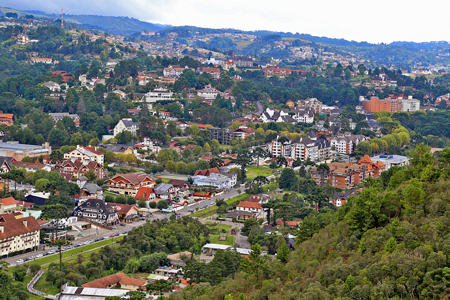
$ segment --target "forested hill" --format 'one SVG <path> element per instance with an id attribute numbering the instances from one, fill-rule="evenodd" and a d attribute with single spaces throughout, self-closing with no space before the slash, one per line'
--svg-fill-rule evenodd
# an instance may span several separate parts
<path id="1" fill-rule="evenodd" d="M 91 29 L 98 29 L 110 33 L 118 35 L 130 36 L 138 32 L 147 31 L 158 31 L 171 26 L 141 21 L 134 18 L 115 16 L 85 15 L 64 15 L 64 21 L 76 23 L 79 27 L 85 27 Z M 61 16 L 58 14 L 51 14 L 40 11 L 21 11 L 8 8 L 0 7 L 0 12 L 4 13 L 7 12 L 12 12 L 17 13 L 19 17 L 26 15 L 33 15 L 37 18 L 59 19 Z"/>
<path id="2" fill-rule="evenodd" d="M 298 230 L 294 252 L 286 252 L 286 247 L 280 246 L 276 259 L 250 254 L 250 260 L 242 258 L 241 271 L 219 284 L 202 282 L 183 292 L 172 294 L 169 299 L 306 299 L 445 299 L 450 293 L 450 157 L 450 148 L 445 148 L 438 157 L 430 153 L 430 148 L 421 144 L 413 151 L 410 167 L 395 167 L 382 173 L 381 177 L 371 180 L 365 184 L 366 188 L 359 195 L 350 197 L 347 203 L 337 211 L 307 216 Z M 259 247 L 254 245 L 253 250 L 260 251 Z"/>

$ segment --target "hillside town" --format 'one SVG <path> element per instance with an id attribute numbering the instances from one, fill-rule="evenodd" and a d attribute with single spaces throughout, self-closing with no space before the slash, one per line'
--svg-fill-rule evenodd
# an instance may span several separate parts
<path id="1" fill-rule="evenodd" d="M 381 251 L 391 259 L 402 251 L 419 259 L 437 256 L 427 266 L 441 265 L 429 284 L 447 276 L 448 237 L 445 204 L 435 199 L 443 197 L 448 173 L 450 137 L 450 79 L 443 49 L 436 54 L 437 63 L 405 67 L 383 64 L 337 47 L 290 38 L 274 38 L 245 33 L 163 30 L 159 32 L 143 31 L 131 37 L 116 35 L 66 22 L 63 16 L 59 21 L 9 14 L 0 17 L 1 63 L 8 67 L 0 71 L 0 215 L 1 275 L 6 269 L 14 292 L 8 299 L 36 297 L 65 300 L 118 298 L 153 299 L 194 299 L 203 285 L 210 289 L 250 274 L 258 284 L 281 264 L 307 255 L 311 260 L 295 266 L 312 279 L 319 260 L 329 259 L 339 268 L 344 263 L 340 256 L 364 255 Z M 351 293 L 355 288 L 354 276 L 366 274 L 357 285 L 376 285 L 364 269 L 357 274 L 345 269 L 346 278 L 327 283 L 330 294 L 366 300 Z M 411 227 L 418 221 L 438 236 L 432 246 L 419 241 L 419 230 Z M 327 230 L 326 236 L 345 236 L 345 241 L 335 241 L 313 250 L 312 241 Z M 321 270 L 321 285 L 342 271 Z M 410 278 L 404 278 L 396 294 L 406 295 Z M 426 215 L 439 214 L 439 224 L 425 224 Z M 231 291 L 219 299 L 246 299 Z M 233 50 L 218 47 L 228 42 L 241 45 Z M 252 45 L 258 45 L 257 56 L 244 52 Z M 378 272 L 394 275 L 394 270 L 383 267 Z M 333 299 L 313 295 L 317 290 L 304 299 Z M 334 291 L 342 281 L 345 287 L 340 294 Z M 441 194 L 425 203 L 425 199 L 437 191 Z M 426 193 L 427 186 L 443 184 Z M 262 295 L 248 299 L 273 299 Z M 12 282 L 24 282 L 22 289 Z M 411 289 L 411 300 L 418 294 Z"/>

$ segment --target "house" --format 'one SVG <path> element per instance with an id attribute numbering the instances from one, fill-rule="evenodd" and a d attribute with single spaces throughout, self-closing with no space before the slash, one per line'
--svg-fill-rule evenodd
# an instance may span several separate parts
<path id="1" fill-rule="evenodd" d="M 221 175 L 229 178 L 230 180 L 229 184 L 231 187 L 236 185 L 237 183 L 237 173 L 235 172 L 232 173 L 220 172 L 218 168 L 211 168 L 209 169 L 201 170 L 197 170 L 194 175 L 195 176 L 201 176 L 208 177 L 217 174 L 217 175 Z M 219 177 L 215 177 L 215 178 L 219 178 L 220 176 Z"/>
<path id="2" fill-rule="evenodd" d="M 214 256 L 218 250 L 226 251 L 228 249 L 232 250 L 230 251 L 235 251 L 242 255 L 246 255 L 248 256 L 252 250 L 251 249 L 241 248 L 236 248 L 232 246 L 219 244 L 213 244 L 209 243 L 211 244 L 205 244 L 202 248 L 201 254 L 200 257 L 200 261 L 205 262 L 210 262 L 213 260 Z M 265 256 L 268 252 L 264 251 L 260 254 Z"/>
<path id="3" fill-rule="evenodd" d="M 175 195 L 178 189 L 173 186 L 172 184 L 165 183 L 161 183 L 155 187 L 154 188 L 154 193 L 155 193 L 157 198 L 166 199 L 172 199 Z"/>
<path id="4" fill-rule="evenodd" d="M 136 196 L 137 192 L 141 186 L 153 188 L 156 182 L 156 180 L 151 176 L 143 172 L 134 172 L 136 173 L 117 174 L 113 177 L 107 181 L 107 185 L 110 191 L 116 193 L 127 196 Z"/>
<path id="5" fill-rule="evenodd" d="M 27 202 L 33 203 L 36 205 L 41 206 L 45 205 L 45 203 L 51 194 L 50 192 L 44 193 L 46 192 L 34 192 L 36 193 L 31 193 L 26 196 Z"/>
<path id="6" fill-rule="evenodd" d="M 87 173 L 87 172 L 94 171 L 98 179 L 103 179 L 106 174 L 106 170 L 96 161 L 85 158 L 72 157 L 69 159 L 65 159 L 62 161 L 56 163 L 55 167 L 60 173 L 71 174 L 72 176 L 77 178 Z"/>
<path id="7" fill-rule="evenodd" d="M 12 114 L 2 113 L 0 110 L 0 124 L 4 124 L 8 126 L 14 125 L 13 124 L 14 115 Z"/>
<path id="8" fill-rule="evenodd" d="M 202 90 L 198 90 L 197 93 L 198 96 L 206 100 L 214 100 L 217 96 L 217 95 L 221 94 L 220 91 L 215 88 L 210 85 L 212 84 L 207 84 Z"/>
<path id="9" fill-rule="evenodd" d="M 193 180 L 193 185 L 202 186 L 213 186 L 217 188 L 226 189 L 228 189 L 232 187 L 231 179 L 227 176 L 221 174 L 213 173 L 208 176 L 198 175 L 196 175 L 191 177 Z"/>
<path id="10" fill-rule="evenodd" d="M 127 96 L 127 95 L 124 91 L 120 90 L 114 90 L 113 93 L 117 95 L 123 100 L 125 100 Z"/>
<path id="11" fill-rule="evenodd" d="M 140 186 L 136 194 L 135 199 L 138 200 L 144 199 L 145 201 L 149 201 L 155 199 L 156 197 L 156 195 L 153 188 L 152 187 L 142 186 Z"/>
<path id="12" fill-rule="evenodd" d="M 75 208 L 73 212 L 73 216 L 83 219 L 106 226 L 114 225 L 119 222 L 119 215 L 117 211 L 111 206 L 107 204 L 103 200 L 99 199 L 88 199 L 83 203 Z"/>
<path id="13" fill-rule="evenodd" d="M 184 71 L 189 69 L 186 65 L 185 68 L 181 68 L 177 65 L 169 65 L 168 67 L 163 69 L 163 75 L 166 77 L 180 77 L 183 73 Z"/>
<path id="14" fill-rule="evenodd" d="M 135 147 L 124 144 L 115 144 L 117 145 L 111 144 L 105 144 L 101 143 L 96 147 L 100 147 L 103 148 L 107 151 L 111 151 L 115 153 L 133 154 L 135 153 L 134 148 Z"/>
<path id="15" fill-rule="evenodd" d="M 48 64 L 52 64 L 53 61 L 52 58 L 43 58 L 33 57 L 31 58 L 31 62 L 32 64 L 41 63 Z"/>
<path id="16" fill-rule="evenodd" d="M 16 38 L 17 38 L 17 44 L 21 45 L 25 45 L 29 43 L 29 37 L 25 34 L 18 34 Z"/>
<path id="17" fill-rule="evenodd" d="M 10 171 L 12 169 L 11 164 L 12 161 L 16 161 L 13 157 L 0 156 L 0 174 L 6 173 Z"/>
<path id="18" fill-rule="evenodd" d="M 263 123 L 276 122 L 284 122 L 294 124 L 298 122 L 290 115 L 288 110 L 280 110 L 282 111 L 277 110 L 272 107 L 270 107 L 266 108 L 266 111 L 261 114 L 260 119 Z"/>
<path id="19" fill-rule="evenodd" d="M 396 155 L 391 155 L 387 156 L 383 155 L 378 155 L 380 156 L 375 156 L 370 159 L 375 163 L 379 162 L 383 163 L 385 167 L 384 171 L 388 170 L 392 167 L 397 166 L 399 167 L 409 165 L 409 160 L 406 156 Z"/>
<path id="20" fill-rule="evenodd" d="M 75 78 L 70 74 L 65 71 L 57 70 L 55 71 L 51 72 L 52 76 L 56 76 L 61 75 L 63 79 L 63 80 L 66 84 L 69 80 L 73 80 Z"/>
<path id="21" fill-rule="evenodd" d="M 347 198 L 353 195 L 357 195 L 355 191 L 351 191 L 349 192 L 335 192 L 334 195 L 333 199 L 330 199 L 329 202 L 337 207 L 339 207 L 345 204 L 347 200 Z"/>
<path id="22" fill-rule="evenodd" d="M 127 290 L 137 290 L 139 289 L 144 290 L 148 280 L 137 279 L 128 277 L 123 273 L 117 273 L 92 281 L 91 281 L 82 285 L 84 288 L 107 289 L 112 289 L 119 288 Z M 84 290 L 83 288 L 79 288 L 77 289 Z M 87 299 L 84 296 L 83 299 Z"/>
<path id="23" fill-rule="evenodd" d="M 294 228 L 298 226 L 303 222 L 301 221 L 287 221 L 283 222 L 283 220 L 279 219 L 276 222 L 276 224 L 277 228 L 278 228 L 285 225 L 286 226 L 290 226 L 288 227 Z"/>
<path id="24" fill-rule="evenodd" d="M 147 92 L 142 99 L 142 102 L 149 103 L 153 103 L 159 101 L 169 100 L 173 99 L 173 92 L 169 90 L 166 86 L 158 86 L 152 91 Z"/>
<path id="25" fill-rule="evenodd" d="M 189 189 L 190 187 L 189 183 L 183 180 L 172 179 L 170 180 L 169 180 L 168 184 L 170 184 L 176 188 L 180 189 L 184 188 Z"/>
<path id="26" fill-rule="evenodd" d="M 13 214 L 0 214 L 0 239 L 1 251 L 0 253 L 2 257 L 7 257 L 11 253 L 28 250 L 37 250 L 40 242 L 40 233 L 41 227 L 34 217 L 31 216 L 18 219 L 15 218 Z"/>
<path id="27" fill-rule="evenodd" d="M 103 165 L 104 163 L 104 153 L 100 151 L 98 151 L 96 147 L 86 147 L 78 145 L 77 144 L 77 148 L 70 152 L 64 154 L 64 158 L 65 160 L 72 159 L 72 158 L 85 160 L 86 159 L 97 162 L 98 164 Z"/>
<path id="28" fill-rule="evenodd" d="M 276 68 L 272 67 L 268 67 L 264 69 L 264 74 L 267 78 L 268 77 L 276 76 L 280 78 L 284 78 L 290 76 L 292 72 L 291 69 Z"/>
<path id="29" fill-rule="evenodd" d="M 138 216 L 139 207 L 136 205 L 123 204 L 115 203 L 106 203 L 109 205 L 113 207 L 119 214 L 119 218 L 122 222 L 129 223 L 139 220 L 139 214 Z"/>
<path id="30" fill-rule="evenodd" d="M 244 220 L 248 218 L 263 219 L 265 218 L 265 214 L 264 209 L 261 204 L 257 202 L 247 201 L 241 201 L 236 207 L 235 213 L 246 212 L 248 212 L 254 214 L 251 216 L 246 215 L 242 215 L 237 219 L 242 219 Z"/>
<path id="31" fill-rule="evenodd" d="M 267 204 L 270 199 L 270 195 L 268 194 L 257 194 L 259 195 L 254 195 L 250 196 L 250 198 L 245 201 L 252 202 L 253 202 L 261 204 Z"/>
<path id="32" fill-rule="evenodd" d="M 42 85 L 48 88 L 52 91 L 55 92 L 59 92 L 61 90 L 60 85 L 52 81 L 49 81 L 45 83 Z"/>
<path id="33" fill-rule="evenodd" d="M 34 172 L 37 170 L 42 169 L 47 171 L 51 171 L 52 170 L 51 166 L 39 163 L 39 162 L 37 159 L 35 163 L 30 162 L 14 161 L 11 162 L 11 165 L 17 168 L 26 169 L 27 172 Z"/>
<path id="34" fill-rule="evenodd" d="M 124 132 L 125 131 L 129 131 L 134 137 L 137 133 L 138 128 L 139 130 L 139 123 L 137 122 L 133 122 L 132 119 L 128 118 L 124 118 L 126 119 L 121 119 L 118 123 L 114 128 L 114 136 L 116 136 L 120 133 Z"/>
<path id="35" fill-rule="evenodd" d="M 90 198 L 99 199 L 103 199 L 103 189 L 96 184 L 92 183 L 87 183 L 83 185 L 83 186 L 80 190 L 80 199 L 86 200 Z"/>
<path id="36" fill-rule="evenodd" d="M 210 75 L 212 79 L 216 79 L 214 80 L 220 79 L 220 69 L 218 68 L 209 68 L 205 67 L 203 68 L 198 68 L 198 71 L 201 73 L 206 73 Z"/>
<path id="37" fill-rule="evenodd" d="M 17 201 L 12 197 L 10 197 L 6 198 L 0 199 L 0 213 L 12 213 L 16 211 L 19 207 L 19 202 Z"/>
<path id="38" fill-rule="evenodd" d="M 72 119 L 74 122 L 76 127 L 79 127 L 80 125 L 80 118 L 77 114 L 61 113 L 49 113 L 50 117 L 53 119 L 55 126 L 59 120 L 61 122 L 64 117 L 68 117 Z"/>

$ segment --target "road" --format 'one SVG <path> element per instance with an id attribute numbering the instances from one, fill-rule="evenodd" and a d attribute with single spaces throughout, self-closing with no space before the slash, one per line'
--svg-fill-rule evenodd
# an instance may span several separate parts
<path id="1" fill-rule="evenodd" d="M 258 111 L 255 113 L 259 115 L 262 114 L 263 110 L 264 112 L 264 107 L 261 101 L 257 101 L 256 105 L 257 104 Z"/>
<path id="2" fill-rule="evenodd" d="M 78 237 L 72 242 L 73 245 L 100 237 L 108 237 L 113 234 L 119 233 L 120 235 L 124 231 L 130 231 L 132 228 L 140 226 L 144 224 L 146 220 L 142 220 L 132 223 L 128 223 L 124 226 L 117 226 L 117 229 L 109 230 L 103 229 L 99 230 L 98 236 L 95 229 L 86 230 L 82 233 L 88 236 Z M 45 246 L 45 250 L 43 249 L 38 250 L 15 256 L 3 259 L 1 260 L 10 263 L 10 266 L 14 266 L 18 264 L 17 260 L 25 258 L 29 258 L 31 256 L 35 256 L 51 250 L 57 251 L 58 247 L 52 246 L 54 247 Z M 39 248 L 43 247 L 43 245 L 40 245 Z M 94 242 L 90 244 L 95 244 Z"/>

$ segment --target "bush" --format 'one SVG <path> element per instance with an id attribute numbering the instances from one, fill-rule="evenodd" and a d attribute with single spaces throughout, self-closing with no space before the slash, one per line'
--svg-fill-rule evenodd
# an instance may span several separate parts
<path id="1" fill-rule="evenodd" d="M 41 268 L 42 267 L 38 264 L 31 264 L 29 268 L 29 269 L 31 273 L 36 274 Z"/>
<path id="2" fill-rule="evenodd" d="M 151 208 L 155 209 L 157 207 L 157 203 L 153 201 L 152 200 L 149 204 L 150 208 Z"/>
<path id="3" fill-rule="evenodd" d="M 161 210 L 163 209 L 167 209 L 169 206 L 168 202 L 166 200 L 162 200 L 157 203 L 157 208 Z"/>
<path id="4" fill-rule="evenodd" d="M 130 205 L 132 205 L 136 204 L 136 199 L 134 197 L 130 196 L 129 195 L 126 199 L 126 203 Z"/>
<path id="5" fill-rule="evenodd" d="M 104 199 L 105 199 L 105 202 L 109 202 L 113 203 L 115 202 L 115 198 L 114 197 L 110 195 L 106 195 Z"/>

